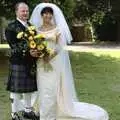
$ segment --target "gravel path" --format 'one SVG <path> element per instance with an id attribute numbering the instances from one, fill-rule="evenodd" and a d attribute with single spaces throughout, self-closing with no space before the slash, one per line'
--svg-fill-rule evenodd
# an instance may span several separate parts
<path id="1" fill-rule="evenodd" d="M 114 43 L 102 43 L 98 44 L 91 42 L 76 42 L 78 43 L 75 42 L 70 45 L 66 47 L 65 48 L 65 49 L 75 51 L 79 51 L 77 52 L 81 51 L 85 52 L 83 51 L 87 52 L 95 50 L 120 50 L 120 44 Z"/>

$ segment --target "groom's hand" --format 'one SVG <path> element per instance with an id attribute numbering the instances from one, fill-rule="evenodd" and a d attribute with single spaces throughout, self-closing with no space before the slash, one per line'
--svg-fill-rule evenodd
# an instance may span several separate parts
<path id="1" fill-rule="evenodd" d="M 30 50 L 30 55 L 33 57 L 38 57 L 38 53 L 37 50 L 33 49 Z"/>

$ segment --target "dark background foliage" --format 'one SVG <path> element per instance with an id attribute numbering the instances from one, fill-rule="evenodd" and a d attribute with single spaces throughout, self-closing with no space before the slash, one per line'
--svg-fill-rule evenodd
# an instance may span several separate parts
<path id="1" fill-rule="evenodd" d="M 88 20 L 91 24 L 93 28 L 97 39 L 102 40 L 110 40 L 118 42 L 120 42 L 120 9 L 119 4 L 120 6 L 120 0 L 50 0 L 48 1 L 57 4 L 62 10 L 64 14 L 66 19 L 70 25 L 70 26 L 72 25 L 72 21 L 76 18 L 84 23 L 84 22 Z M 42 2 L 46 0 L 0 0 L 0 17 L 4 16 L 5 17 L 10 20 L 14 18 L 15 17 L 14 10 L 14 5 L 18 2 L 22 1 L 27 3 L 30 7 L 30 14 L 33 9 L 37 4 Z"/>

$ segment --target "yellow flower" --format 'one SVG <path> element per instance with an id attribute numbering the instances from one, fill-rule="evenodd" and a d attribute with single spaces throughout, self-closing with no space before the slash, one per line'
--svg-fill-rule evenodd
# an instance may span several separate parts
<path id="1" fill-rule="evenodd" d="M 38 45 L 37 48 L 38 50 L 42 50 L 46 47 L 43 45 Z"/>
<path id="2" fill-rule="evenodd" d="M 45 37 L 45 35 L 43 34 L 39 34 L 34 37 L 36 40 L 37 38 L 40 39 L 44 39 Z"/>
<path id="3" fill-rule="evenodd" d="M 28 40 L 32 41 L 33 39 L 33 37 L 31 36 L 29 36 Z"/>
<path id="4" fill-rule="evenodd" d="M 53 55 L 54 54 L 54 50 L 50 48 L 48 48 L 47 51 L 50 55 Z"/>
<path id="5" fill-rule="evenodd" d="M 29 36 L 25 33 L 24 36 L 27 37 Z"/>
<path id="6" fill-rule="evenodd" d="M 36 43 L 32 40 L 31 42 L 30 40 L 30 48 L 34 49 L 36 47 Z"/>
<path id="7" fill-rule="evenodd" d="M 17 35 L 17 39 L 21 39 L 23 37 L 24 33 L 25 32 L 19 32 Z"/>
<path id="8" fill-rule="evenodd" d="M 35 30 L 35 26 L 30 26 L 26 29 L 30 30 L 28 31 Z"/>
<path id="9" fill-rule="evenodd" d="M 40 34 L 39 38 L 40 37 L 42 39 L 46 38 L 45 37 L 45 35 L 44 34 Z"/>
<path id="10" fill-rule="evenodd" d="M 49 42 L 45 41 L 43 42 L 44 46 L 47 46 L 49 44 L 47 43 Z"/>
<path id="11" fill-rule="evenodd" d="M 32 35 L 36 34 L 35 33 L 35 32 L 31 30 L 28 32 Z"/>

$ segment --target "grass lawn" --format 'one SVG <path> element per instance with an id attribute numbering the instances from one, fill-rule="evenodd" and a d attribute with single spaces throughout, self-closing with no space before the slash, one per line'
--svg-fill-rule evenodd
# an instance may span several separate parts
<path id="1" fill-rule="evenodd" d="M 112 51 L 94 51 L 96 50 L 89 52 L 70 52 L 70 55 L 73 72 L 74 75 L 76 88 L 78 95 L 80 101 L 87 102 L 91 103 L 96 104 L 102 107 L 109 112 L 110 120 L 120 120 L 120 50 Z M 9 96 L 8 92 L 5 91 L 5 84 L 4 86 L 5 81 L 2 79 L 0 79 L 0 116 L 3 115 L 3 119 L 0 119 L 1 120 L 9 120 L 8 116 L 10 115 L 7 112 L 10 110 L 9 99 L 8 95 Z M 3 78 L 8 73 L 6 64 L 1 64 L 3 65 L 2 69 L 0 66 L 0 77 Z M 2 109 L 1 111 L 1 107 L 2 105 Z"/>
<path id="2" fill-rule="evenodd" d="M 89 53 L 83 52 L 71 52 L 70 56 L 71 58 L 72 67 L 74 75 L 76 85 L 76 89 L 78 94 L 79 100 L 82 101 L 92 103 L 99 105 L 107 110 L 109 114 L 110 118 L 110 120 L 120 120 L 120 50 L 114 51 L 101 51 L 103 52 L 96 50 L 98 51 L 87 52 Z"/>
<path id="3" fill-rule="evenodd" d="M 3 57 L 3 55 L 4 54 L 0 53 L 0 59 L 1 57 L 0 62 L 0 120 L 11 120 L 9 119 L 10 107 L 9 98 L 9 94 L 6 90 L 5 87 L 6 89 L 6 84 L 5 86 L 6 83 L 8 71 L 8 64 L 7 57 Z"/>

